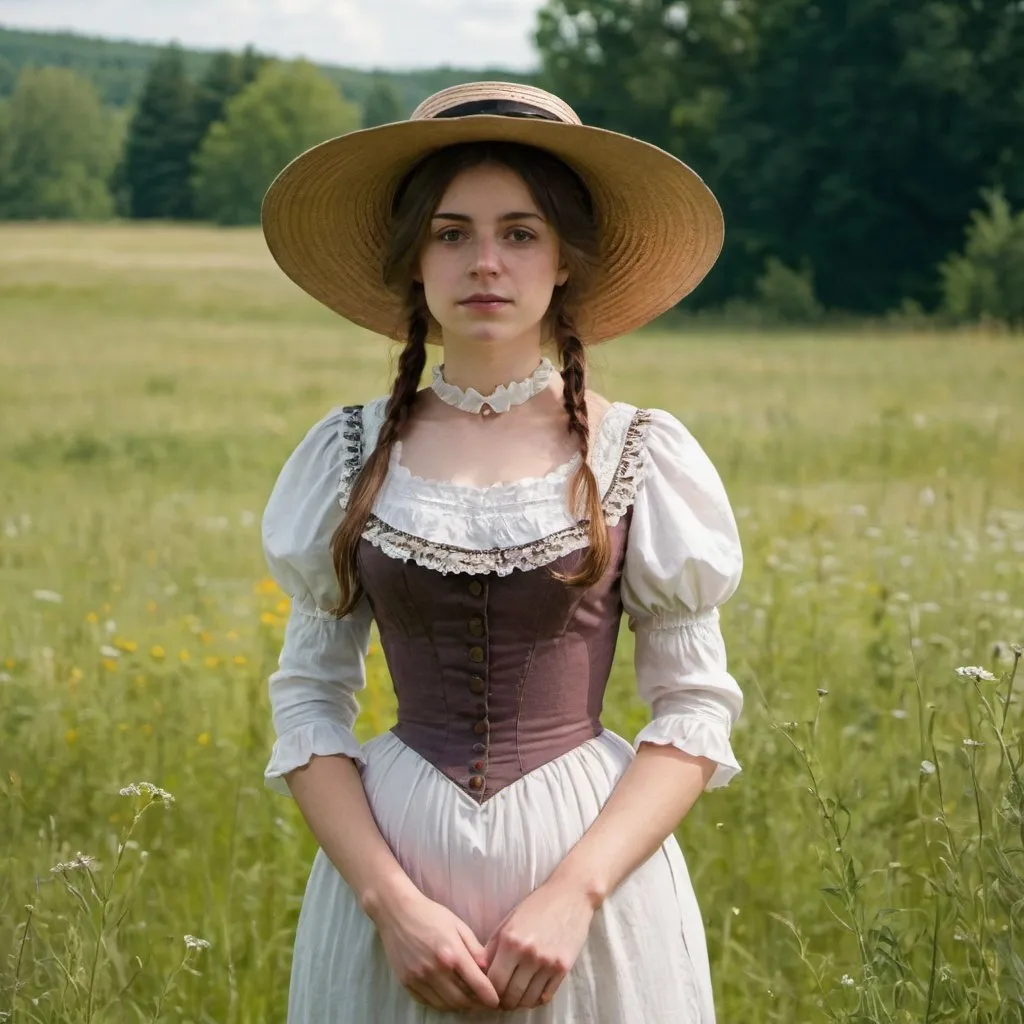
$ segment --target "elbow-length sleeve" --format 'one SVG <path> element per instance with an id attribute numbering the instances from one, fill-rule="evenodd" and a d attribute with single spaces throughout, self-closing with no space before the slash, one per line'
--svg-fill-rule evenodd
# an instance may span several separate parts
<path id="1" fill-rule="evenodd" d="M 634 504 L 622 580 L 623 604 L 635 634 L 635 669 L 639 693 L 652 709 L 653 719 L 634 739 L 637 750 L 643 742 L 674 746 L 692 755 L 707 757 L 718 764 L 707 789 L 722 787 L 741 770 L 730 745 L 730 732 L 743 707 L 742 691 L 727 669 L 726 651 L 720 627 L 718 607 L 736 591 L 742 571 L 742 555 L 736 522 L 719 474 L 702 448 L 682 424 L 666 412 L 651 409 L 644 456 L 644 467 Z"/>
<path id="2" fill-rule="evenodd" d="M 291 795 L 283 776 L 319 755 L 344 755 L 360 761 L 362 752 L 352 730 L 359 710 L 355 694 L 365 685 L 365 664 L 372 616 L 365 595 L 351 615 L 339 620 L 330 613 L 341 598 L 330 551 L 330 539 L 343 514 L 338 493 L 350 454 L 346 432 L 351 410 L 335 410 L 312 428 L 286 462 L 271 493 L 261 522 L 264 553 L 272 577 L 292 600 L 278 667 L 268 680 L 276 741 L 264 774 L 267 787 L 276 792 Z"/>

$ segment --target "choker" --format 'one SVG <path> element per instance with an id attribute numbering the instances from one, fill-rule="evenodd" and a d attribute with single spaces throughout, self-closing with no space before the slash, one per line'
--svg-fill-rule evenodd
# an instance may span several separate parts
<path id="1" fill-rule="evenodd" d="M 511 407 L 523 404 L 540 393 L 546 388 L 554 369 L 553 364 L 545 357 L 527 380 L 498 386 L 490 395 L 485 396 L 473 388 L 464 390 L 446 381 L 443 376 L 443 365 L 433 366 L 431 388 L 444 403 L 466 412 L 487 416 L 493 413 L 507 412 Z"/>

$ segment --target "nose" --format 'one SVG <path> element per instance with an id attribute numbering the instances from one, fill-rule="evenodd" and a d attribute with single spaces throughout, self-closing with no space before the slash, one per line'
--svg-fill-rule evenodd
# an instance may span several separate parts
<path id="1" fill-rule="evenodd" d="M 492 238 L 487 236 L 480 236 L 474 246 L 471 271 L 474 275 L 485 276 L 492 276 L 500 272 L 500 260 L 497 242 Z"/>

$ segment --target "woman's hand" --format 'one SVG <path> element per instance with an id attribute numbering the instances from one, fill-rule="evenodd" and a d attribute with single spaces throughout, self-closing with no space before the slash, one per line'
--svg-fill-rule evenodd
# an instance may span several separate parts
<path id="1" fill-rule="evenodd" d="M 586 940 L 595 911 L 593 903 L 582 888 L 550 881 L 533 892 L 508 915 L 490 939 L 486 948 L 489 965 L 487 976 L 501 999 L 501 1007 L 508 1010 L 534 1008 L 549 1002 L 560 984 L 574 964 Z"/>
<path id="2" fill-rule="evenodd" d="M 373 915 L 389 963 L 399 980 L 416 1000 L 441 1011 L 500 1008 L 499 998 L 494 986 L 484 972 L 487 961 L 484 948 L 468 926 L 449 909 L 418 893 L 398 906 Z"/>

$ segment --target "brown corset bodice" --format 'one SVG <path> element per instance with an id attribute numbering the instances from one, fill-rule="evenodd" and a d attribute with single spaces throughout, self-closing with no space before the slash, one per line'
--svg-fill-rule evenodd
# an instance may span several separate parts
<path id="1" fill-rule="evenodd" d="M 359 550 L 360 576 L 372 608 L 398 700 L 398 720 L 392 731 L 406 744 L 481 802 L 527 773 L 600 734 L 602 702 L 613 659 L 621 616 L 620 580 L 630 516 L 609 529 L 612 561 L 602 580 L 588 588 L 567 586 L 552 574 L 574 570 L 584 554 L 581 550 L 558 558 L 549 565 L 504 576 L 496 574 L 446 574 L 388 556 L 364 539 Z"/>

